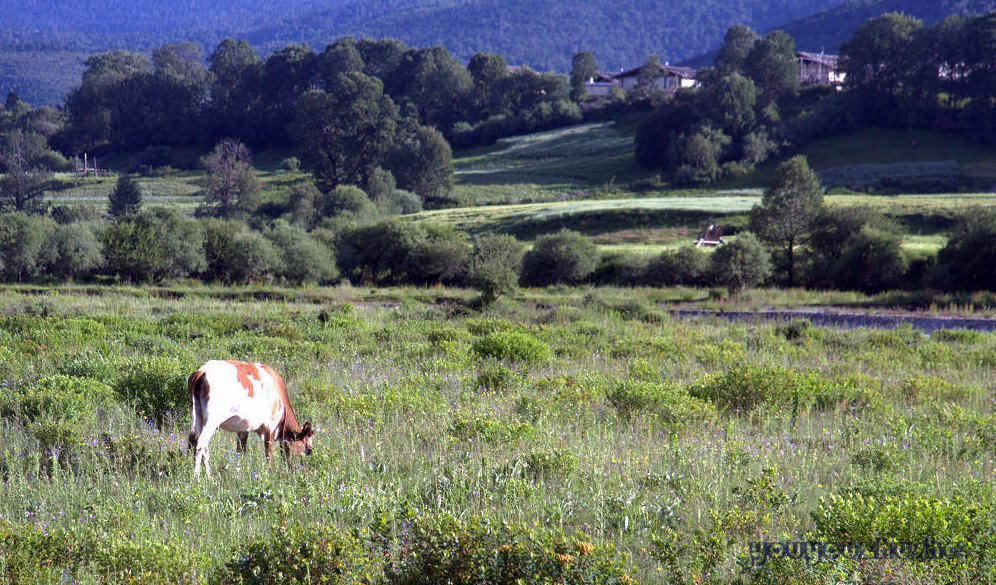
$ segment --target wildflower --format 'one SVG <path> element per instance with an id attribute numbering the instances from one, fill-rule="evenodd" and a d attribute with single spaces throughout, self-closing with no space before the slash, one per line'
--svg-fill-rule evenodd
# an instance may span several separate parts
<path id="1" fill-rule="evenodd" d="M 589 542 L 579 541 L 580 542 L 575 542 L 574 546 L 579 556 L 584 556 L 593 552 L 594 548 L 593 544 Z"/>
<path id="2" fill-rule="evenodd" d="M 621 582 L 627 585 L 633 583 L 633 579 L 629 576 L 626 574 L 622 574 L 620 578 Z"/>
<path id="3" fill-rule="evenodd" d="M 557 562 L 563 566 L 565 566 L 573 560 L 573 556 L 569 554 L 563 554 L 557 553 L 556 556 Z"/>

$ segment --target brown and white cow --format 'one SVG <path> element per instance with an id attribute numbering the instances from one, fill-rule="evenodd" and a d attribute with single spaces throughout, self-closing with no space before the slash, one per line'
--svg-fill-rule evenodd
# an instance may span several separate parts
<path id="1" fill-rule="evenodd" d="M 233 361 L 212 360 L 205 363 L 188 378 L 188 388 L 192 405 L 192 425 L 189 437 L 189 446 L 195 449 L 195 475 L 199 475 L 201 460 L 209 477 L 210 473 L 208 444 L 218 428 L 237 434 L 237 451 L 244 452 L 249 431 L 257 432 L 264 441 L 267 462 L 272 461 L 271 441 L 280 441 L 285 456 L 292 452 L 308 454 L 312 452 L 313 429 L 308 421 L 301 427 L 290 404 L 284 381 L 274 369 L 264 364 Z"/>

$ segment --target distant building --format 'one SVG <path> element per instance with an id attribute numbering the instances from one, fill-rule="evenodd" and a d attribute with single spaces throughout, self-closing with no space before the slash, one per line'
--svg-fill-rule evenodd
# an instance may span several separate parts
<path id="1" fill-rule="evenodd" d="M 845 74 L 839 70 L 839 56 L 821 53 L 796 52 L 799 68 L 798 78 L 800 85 L 827 85 L 838 86 L 843 83 Z"/>
<path id="2" fill-rule="evenodd" d="M 643 66 L 634 68 L 616 73 L 599 73 L 586 82 L 587 95 L 591 97 L 603 97 L 610 96 L 614 88 L 618 88 L 624 91 L 629 91 L 637 86 L 639 73 Z M 660 66 L 661 74 L 656 83 L 657 88 L 663 91 L 671 93 L 679 89 L 693 87 L 697 84 L 695 80 L 695 70 L 690 68 L 671 66 L 666 64 Z"/>

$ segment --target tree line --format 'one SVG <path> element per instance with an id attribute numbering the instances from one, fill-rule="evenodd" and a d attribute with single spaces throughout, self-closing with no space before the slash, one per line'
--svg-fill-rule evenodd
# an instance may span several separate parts
<path id="1" fill-rule="evenodd" d="M 958 132 L 975 141 L 996 145 L 996 79 L 992 57 L 996 50 L 996 12 L 974 16 L 951 16 L 929 27 L 916 18 L 894 13 L 867 20 L 841 48 L 840 67 L 846 78 L 841 92 L 832 87 L 799 88 L 794 39 L 777 29 L 761 37 L 744 24 L 729 28 L 714 65 L 698 71 L 700 87 L 671 96 L 657 95 L 654 111 L 636 130 L 636 156 L 642 166 L 658 169 L 673 184 L 705 184 L 722 177 L 740 176 L 775 155 L 795 150 L 812 139 L 852 131 L 866 125 Z"/>

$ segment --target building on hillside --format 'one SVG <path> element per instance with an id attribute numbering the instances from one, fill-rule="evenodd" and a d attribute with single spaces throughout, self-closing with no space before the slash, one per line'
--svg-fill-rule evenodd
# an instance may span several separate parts
<path id="1" fill-rule="evenodd" d="M 599 73 L 585 82 L 588 97 L 605 97 L 610 96 L 614 88 L 618 88 L 626 92 L 637 87 L 639 74 L 642 66 L 615 73 Z M 668 93 L 673 93 L 679 89 L 694 87 L 698 84 L 695 80 L 695 70 L 690 68 L 672 66 L 665 64 L 661 66 L 661 74 L 656 83 L 657 88 Z"/>
<path id="2" fill-rule="evenodd" d="M 798 78 L 800 85 L 825 85 L 840 86 L 844 80 L 844 73 L 839 70 L 839 56 L 822 53 L 796 52 L 799 68 Z"/>

